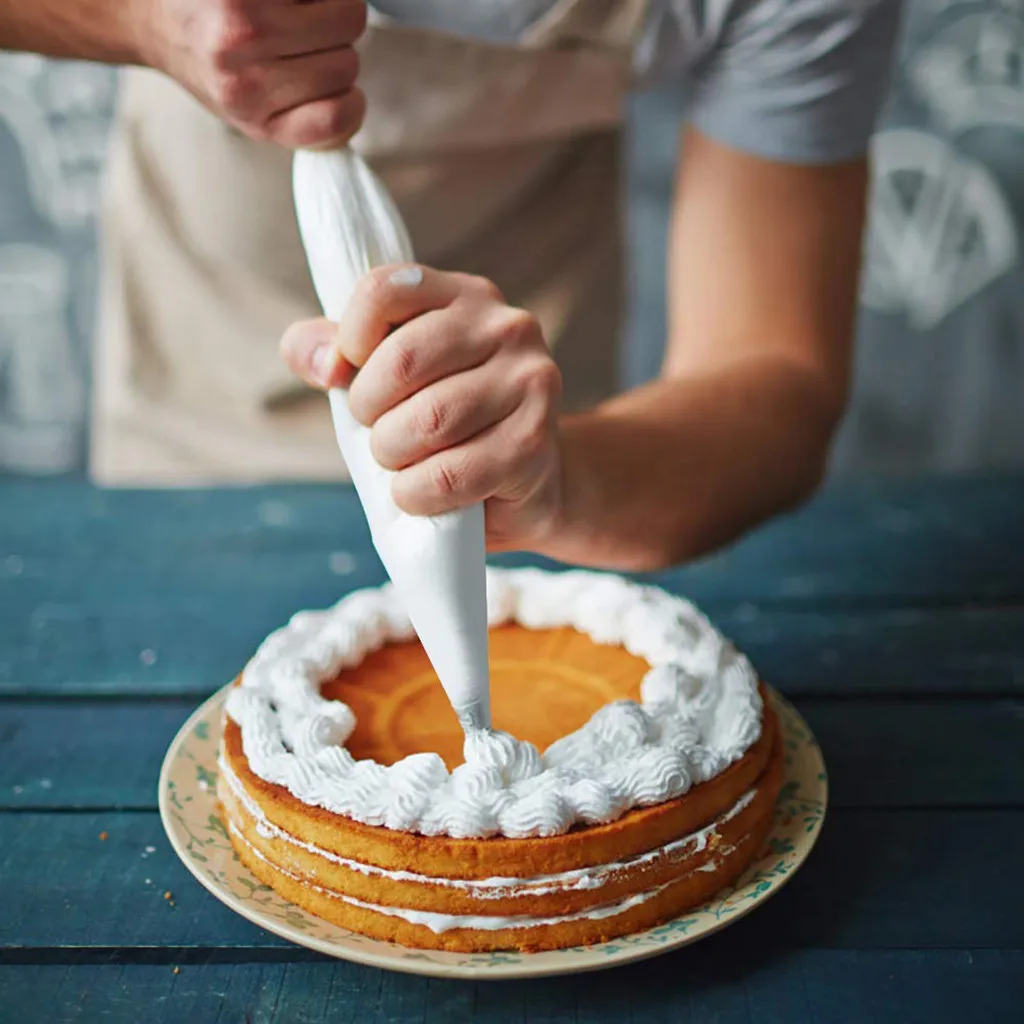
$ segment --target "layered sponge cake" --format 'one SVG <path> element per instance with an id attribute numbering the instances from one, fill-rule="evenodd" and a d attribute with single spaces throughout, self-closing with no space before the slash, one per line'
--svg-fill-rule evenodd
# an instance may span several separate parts
<path id="1" fill-rule="evenodd" d="M 254 874 L 296 905 L 352 931 L 409 946 L 465 951 L 550 949 L 602 941 L 663 923 L 703 902 L 742 873 L 767 838 L 781 781 L 782 755 L 777 723 L 750 665 L 689 603 L 658 590 L 599 573 L 489 570 L 488 586 L 493 730 L 464 735 L 391 587 L 356 592 L 325 612 L 301 613 L 264 643 L 230 694 L 224 721 L 218 792 L 233 846 Z"/>

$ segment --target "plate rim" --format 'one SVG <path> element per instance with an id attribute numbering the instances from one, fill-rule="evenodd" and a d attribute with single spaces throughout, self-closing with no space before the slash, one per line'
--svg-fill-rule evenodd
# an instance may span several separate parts
<path id="1" fill-rule="evenodd" d="M 821 813 L 807 839 L 802 857 L 768 889 L 739 909 L 697 933 L 682 934 L 658 945 L 625 947 L 612 953 L 601 953 L 603 947 L 620 943 L 622 938 L 571 949 L 586 960 L 561 965 L 553 959 L 531 960 L 557 951 L 508 954 L 519 958 L 514 962 L 488 967 L 471 963 L 449 964 L 428 958 L 421 959 L 401 958 L 386 955 L 383 950 L 415 951 L 411 948 L 359 935 L 360 942 L 368 947 L 339 947 L 336 943 L 305 933 L 235 899 L 231 893 L 203 871 L 184 850 L 171 817 L 168 782 L 179 750 L 201 721 L 215 713 L 219 722 L 227 695 L 234 684 L 230 682 L 209 695 L 185 720 L 166 749 L 158 779 L 158 806 L 161 822 L 174 853 L 194 878 L 223 905 L 256 926 L 294 944 L 337 959 L 399 973 L 439 978 L 498 981 L 559 976 L 605 970 L 650 959 L 701 941 L 740 921 L 783 889 L 811 855 L 819 839 L 828 812 L 829 778 L 821 747 L 807 723 L 795 706 L 774 688 L 764 683 L 771 702 L 788 710 L 802 726 L 817 758 L 821 791 Z M 678 920 L 694 913 L 692 909 L 671 920 Z"/>

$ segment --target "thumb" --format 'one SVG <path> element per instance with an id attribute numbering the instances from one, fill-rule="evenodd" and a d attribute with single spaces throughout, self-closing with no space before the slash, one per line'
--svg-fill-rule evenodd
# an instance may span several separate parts
<path id="1" fill-rule="evenodd" d="M 283 359 L 291 371 L 314 388 L 325 389 L 349 386 L 355 374 L 355 368 L 345 360 L 337 346 L 337 325 L 324 318 L 295 322 L 287 328 L 281 340 L 280 351 Z"/>

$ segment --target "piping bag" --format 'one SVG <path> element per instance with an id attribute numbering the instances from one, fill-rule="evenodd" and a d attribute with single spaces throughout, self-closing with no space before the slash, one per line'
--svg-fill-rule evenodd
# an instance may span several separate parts
<path id="1" fill-rule="evenodd" d="M 484 515 L 482 503 L 434 517 L 411 516 L 398 509 L 390 493 L 394 473 L 377 464 L 370 451 L 370 431 L 352 417 L 345 389 L 331 389 L 329 400 L 337 441 L 365 513 L 375 548 L 466 734 L 491 727 L 490 713 Z M 376 266 L 412 262 L 413 254 L 408 232 L 393 201 L 381 181 L 359 155 L 348 148 L 333 151 L 297 151 L 293 159 L 293 190 L 299 228 L 319 301 L 327 318 L 338 323 L 359 279 Z"/>

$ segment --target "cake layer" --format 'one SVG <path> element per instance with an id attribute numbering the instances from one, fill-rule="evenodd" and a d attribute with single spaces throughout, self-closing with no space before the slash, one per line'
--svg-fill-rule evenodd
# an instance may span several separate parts
<path id="1" fill-rule="evenodd" d="M 519 839 L 492 837 L 485 841 L 421 835 L 368 825 L 301 802 L 285 788 L 259 779 L 248 766 L 237 724 L 229 718 L 224 721 L 222 762 L 272 825 L 306 843 L 344 859 L 388 870 L 414 870 L 420 874 L 462 879 L 546 875 L 624 861 L 697 831 L 727 812 L 753 787 L 766 768 L 776 739 L 777 725 L 774 713 L 766 702 L 760 737 L 747 753 L 711 780 L 670 801 L 631 811 L 611 823 L 573 830 L 556 836 Z"/>
<path id="2" fill-rule="evenodd" d="M 717 776 L 744 757 L 760 736 L 762 703 L 753 668 L 692 605 L 678 597 L 613 576 L 580 571 L 553 573 L 522 569 L 488 573 L 488 612 L 495 647 L 511 644 L 510 666 L 497 659 L 495 681 L 507 680 L 514 697 L 506 712 L 518 726 L 527 724 L 539 701 L 552 706 L 551 723 L 580 726 L 546 746 L 543 755 L 521 736 L 499 730 L 472 730 L 465 740 L 465 762 L 450 770 L 430 733 L 445 723 L 445 716 L 418 714 L 441 690 L 424 670 L 374 672 L 373 655 L 392 662 L 416 650 L 407 617 L 390 587 L 354 592 L 328 611 L 300 613 L 263 643 L 226 700 L 227 715 L 239 726 L 250 770 L 265 782 L 285 788 L 301 802 L 374 827 L 448 838 L 545 837 L 610 822 L 635 809 L 670 801 Z M 352 707 L 328 692 L 334 681 L 360 704 L 358 721 Z M 419 751 L 387 764 L 411 737 L 420 737 Z M 630 699 L 608 699 L 623 680 Z M 350 742 L 373 757 L 358 758 L 346 746 Z M 452 761 L 458 756 L 449 746 L 442 749 Z M 491 693 L 500 712 L 502 695 Z"/>
<path id="3" fill-rule="evenodd" d="M 296 861 L 277 861 L 280 839 L 272 834 L 260 836 L 252 818 L 246 826 L 244 809 L 236 799 L 228 814 L 230 838 L 240 858 L 259 879 L 298 906 L 340 926 L 375 938 L 414 947 L 470 952 L 509 949 L 535 951 L 600 942 L 661 924 L 698 905 L 740 876 L 759 851 L 770 830 L 782 776 L 783 750 L 776 742 L 767 768 L 753 789 L 753 797 L 739 800 L 739 809 L 707 829 L 703 847 L 680 859 L 668 858 L 672 871 L 633 871 L 630 876 L 635 889 L 623 891 L 612 882 L 595 890 L 572 890 L 550 897 L 523 897 L 523 902 L 482 898 L 470 904 L 451 895 L 453 888 L 369 875 L 360 897 L 350 890 L 333 888 L 322 872 L 304 874 Z M 410 884 L 449 892 L 449 904 L 444 911 L 390 903 L 387 898 L 400 883 L 406 893 Z M 569 898 L 581 891 L 589 902 L 579 907 Z M 701 846 L 699 838 L 687 836 L 681 842 Z M 529 900 L 538 912 L 520 912 Z M 223 788 L 231 807 L 230 784 Z"/>
<path id="4" fill-rule="evenodd" d="M 490 629 L 490 697 L 493 727 L 545 751 L 558 740 L 580 729 L 600 708 L 619 700 L 641 701 L 641 682 L 651 665 L 625 649 L 597 643 L 589 637 L 572 629 L 529 630 L 506 624 Z M 424 751 L 439 753 L 450 771 L 464 762 L 464 732 L 420 643 L 390 643 L 365 657 L 355 670 L 344 671 L 321 686 L 321 695 L 328 700 L 341 702 L 352 709 L 357 723 L 345 746 L 356 760 L 368 758 L 387 766 Z"/>
<path id="5" fill-rule="evenodd" d="M 626 859 L 568 871 L 478 879 L 445 877 L 426 873 L 415 863 L 397 871 L 338 856 L 271 823 L 226 762 L 222 762 L 218 794 L 236 841 L 247 844 L 252 854 L 294 878 L 303 878 L 333 895 L 343 895 L 362 904 L 372 904 L 442 915 L 540 917 L 561 916 L 624 900 L 640 892 L 655 890 L 692 871 L 712 871 L 725 852 L 738 845 L 772 813 L 781 778 L 781 758 L 776 755 L 754 785 L 729 808 L 699 830 L 674 838 L 668 843 Z"/>
<path id="6" fill-rule="evenodd" d="M 327 612 L 302 613 L 263 643 L 227 698 L 217 790 L 231 842 L 244 864 L 286 899 L 348 929 L 406 945 L 457 950 L 544 949 L 594 942 L 652 926 L 698 904 L 738 877 L 757 853 L 772 824 L 784 758 L 776 717 L 750 665 L 689 603 L 659 590 L 600 573 L 497 570 L 488 575 L 492 728 L 463 732 L 390 587 L 353 593 Z"/>

